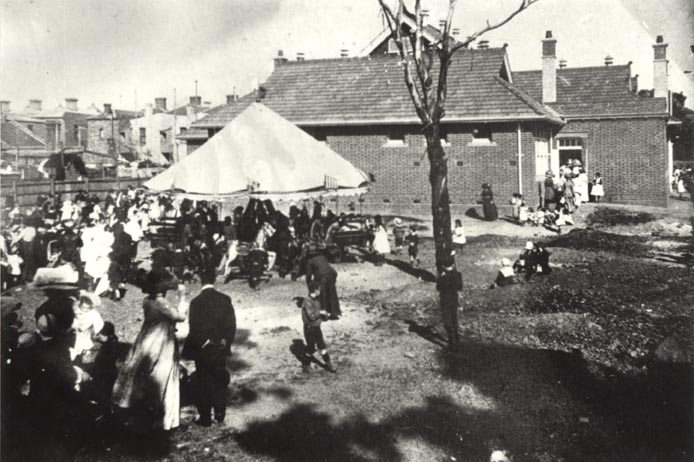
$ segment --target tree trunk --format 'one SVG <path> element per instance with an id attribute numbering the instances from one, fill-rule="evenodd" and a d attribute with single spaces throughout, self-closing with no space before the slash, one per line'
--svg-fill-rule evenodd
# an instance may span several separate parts
<path id="1" fill-rule="evenodd" d="M 437 272 L 440 274 L 447 258 L 451 255 L 452 247 L 450 204 L 447 176 L 448 172 L 447 159 L 440 140 L 440 129 L 438 124 L 433 124 L 425 134 L 430 168 L 429 178 L 431 187 L 431 201 L 436 263 Z"/>

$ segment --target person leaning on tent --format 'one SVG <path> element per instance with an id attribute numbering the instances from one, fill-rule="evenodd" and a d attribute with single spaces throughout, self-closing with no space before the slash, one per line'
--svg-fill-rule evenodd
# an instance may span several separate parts
<path id="1" fill-rule="evenodd" d="M 436 284 L 436 288 L 439 293 L 443 324 L 446 331 L 449 344 L 451 348 L 455 347 L 459 342 L 458 311 L 458 292 L 463 289 L 462 274 L 455 269 L 455 260 L 452 255 L 447 257 L 443 263 L 443 270 L 438 277 Z"/>

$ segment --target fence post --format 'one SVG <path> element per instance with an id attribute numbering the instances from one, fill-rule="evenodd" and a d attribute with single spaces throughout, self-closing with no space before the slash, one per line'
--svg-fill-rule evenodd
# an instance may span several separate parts
<path id="1" fill-rule="evenodd" d="M 53 177 L 51 177 L 50 180 L 50 189 L 51 195 L 55 195 L 55 181 Z"/>
<path id="2" fill-rule="evenodd" d="M 90 192 L 89 183 L 89 178 L 87 177 L 85 177 L 85 185 L 86 193 L 88 194 Z"/>
<path id="3" fill-rule="evenodd" d="M 19 205 L 18 201 L 17 182 L 16 180 L 13 180 L 13 195 L 15 206 L 17 206 Z"/>

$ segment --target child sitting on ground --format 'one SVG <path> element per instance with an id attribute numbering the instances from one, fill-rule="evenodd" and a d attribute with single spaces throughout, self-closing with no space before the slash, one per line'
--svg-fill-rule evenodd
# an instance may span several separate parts
<path id="1" fill-rule="evenodd" d="M 417 233 L 416 226 L 412 225 L 409 232 L 405 238 L 408 245 L 408 250 L 409 260 L 411 265 L 419 264 L 418 251 L 418 247 L 419 239 Z"/>
<path id="2" fill-rule="evenodd" d="M 500 261 L 502 266 L 497 274 L 495 281 L 490 287 L 490 289 L 497 287 L 502 287 L 515 284 L 519 282 L 517 278 L 511 262 L 508 258 L 504 258 Z"/>
<path id="3" fill-rule="evenodd" d="M 322 284 L 318 281 L 311 281 L 308 286 L 309 294 L 304 300 L 302 306 L 302 318 L 304 329 L 304 335 L 306 343 L 305 359 L 302 363 L 303 372 L 310 372 L 314 351 L 319 350 L 324 361 L 326 369 L 331 372 L 336 372 L 335 367 L 331 364 L 331 359 L 326 346 L 321 328 L 322 321 L 329 319 L 330 314 L 322 309 L 319 299 Z"/>
<path id="4" fill-rule="evenodd" d="M 535 217 L 534 222 L 535 226 L 543 226 L 545 221 L 545 212 L 543 208 L 542 207 L 538 207 L 536 212 L 535 213 Z"/>

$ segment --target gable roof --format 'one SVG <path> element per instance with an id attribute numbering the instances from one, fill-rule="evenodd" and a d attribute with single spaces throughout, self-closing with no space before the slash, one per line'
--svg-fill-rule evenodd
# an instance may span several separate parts
<path id="1" fill-rule="evenodd" d="M 614 65 L 604 66 L 557 69 L 557 82 L 556 87 L 557 101 L 548 105 L 565 116 L 570 117 L 645 115 L 667 115 L 666 98 L 640 97 L 629 90 L 629 81 L 631 77 L 630 65 Z M 515 86 L 522 89 L 531 97 L 539 101 L 542 99 L 542 71 L 524 71 L 512 73 Z"/>
<path id="2" fill-rule="evenodd" d="M 380 57 L 376 58 L 344 58 L 288 62 L 277 67 L 263 86 L 265 90 L 264 104 L 295 124 L 304 126 L 398 124 L 420 124 L 404 82 L 401 58 L 397 57 Z M 539 103 L 499 77 L 506 61 L 506 50 L 501 47 L 481 50 L 462 50 L 456 54 L 449 69 L 445 122 L 480 122 L 534 120 L 545 120 L 556 123 L 564 123 L 557 113 Z M 222 128 L 245 108 L 242 104 L 230 104 L 211 114 L 193 125 L 200 127 Z M 248 95 L 234 103 L 250 103 Z M 436 80 L 437 68 L 436 63 L 431 75 Z"/>
<path id="3" fill-rule="evenodd" d="M 144 116 L 144 112 L 142 111 L 125 110 L 119 109 L 113 109 L 114 119 L 131 119 L 138 118 Z M 105 112 L 101 112 L 98 114 L 94 115 L 87 118 L 87 120 L 102 120 L 110 118 L 110 114 Z"/>
<path id="4" fill-rule="evenodd" d="M 39 149 L 45 149 L 46 145 L 45 141 L 35 135 L 27 128 L 13 120 L 7 119 L 0 124 L 0 138 L 3 149 L 14 148 L 18 147 L 22 148 Z"/>

